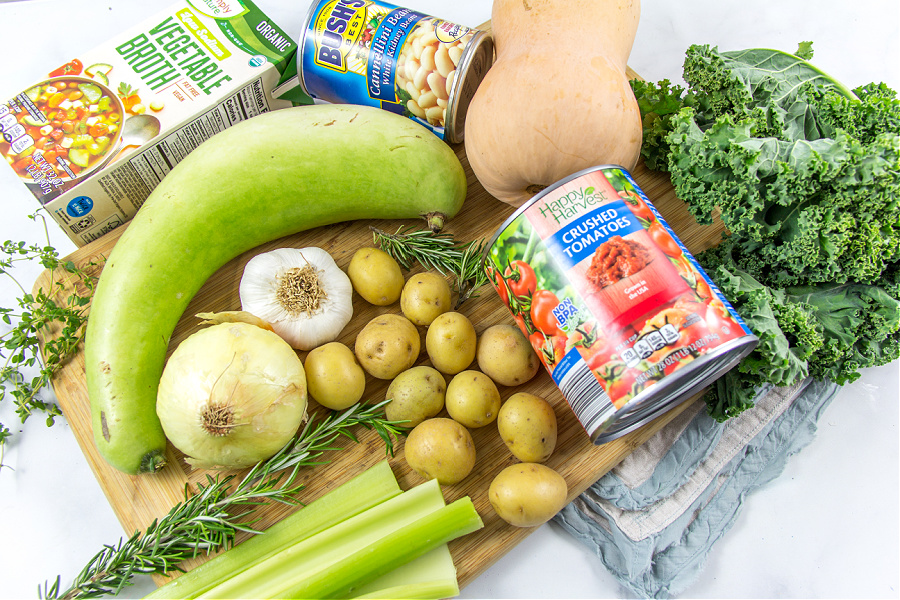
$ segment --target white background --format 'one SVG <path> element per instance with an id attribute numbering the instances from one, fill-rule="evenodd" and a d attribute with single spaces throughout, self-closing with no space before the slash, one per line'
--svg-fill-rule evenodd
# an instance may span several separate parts
<path id="1" fill-rule="evenodd" d="M 898 584 L 898 362 L 866 371 L 859 381 L 844 388 L 821 419 L 817 439 L 792 460 L 781 477 L 747 499 L 736 526 L 715 546 L 705 571 L 683 597 L 898 597 Z M 684 51 L 692 43 L 714 44 L 725 50 L 767 46 L 793 52 L 800 41 L 814 40 L 815 64 L 851 87 L 878 80 L 900 90 L 900 4 L 895 0 L 757 0 L 753 2 L 726 0 L 644 0 L 638 34 L 629 64 L 646 79 L 679 81 Z M 0 404 L 0 420 L 16 432 L 0 472 L 0 598 L 36 597 L 38 585 L 59 574 L 67 584 L 104 544 L 114 544 L 124 534 L 64 420 L 47 429 L 38 415 L 21 427 L 8 400 Z M 163 3 L 129 0 L 26 0 L 0 3 L 0 96 L 7 97 L 32 84 L 37 76 L 162 8 Z M 504 598 L 628 597 L 589 551 L 552 524 L 543 526 L 464 590 L 463 597 Z M 43 243 L 43 228 L 27 218 L 38 206 L 8 169 L 0 169 L 0 238 Z M 488 0 L 410 0 L 402 5 L 472 27 L 491 18 Z M 258 0 L 258 5 L 295 38 L 300 34 L 309 0 Z M 9 279 L 0 280 L 0 306 L 13 307 L 20 292 Z M 51 222 L 50 241 L 64 255 L 75 248 Z M 35 265 L 18 268 L 16 277 L 27 290 L 41 270 Z M 154 587 L 148 579 L 139 579 L 122 597 L 139 597 Z M 573 36 L 602 35 L 602 23 L 586 21 L 582 30 L 571 32 Z"/>

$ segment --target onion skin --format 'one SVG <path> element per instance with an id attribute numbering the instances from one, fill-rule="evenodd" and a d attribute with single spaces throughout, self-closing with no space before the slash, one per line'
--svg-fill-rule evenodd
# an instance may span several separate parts
<path id="1" fill-rule="evenodd" d="M 304 367 L 294 350 L 276 333 L 250 324 L 236 322 L 215 325 L 191 335 L 178 346 L 168 360 L 159 384 L 156 408 L 166 435 L 173 445 L 187 455 L 189 464 L 204 468 L 246 468 L 275 454 L 293 437 L 306 417 L 307 387 Z M 227 414 L 231 420 L 211 432 L 204 427 L 203 411 L 212 406 Z"/>
<path id="2" fill-rule="evenodd" d="M 252 118 L 211 137 L 180 162 L 153 191 L 113 249 L 98 282 L 86 332 L 85 369 L 95 443 L 101 455 L 112 466 L 128 474 L 149 473 L 164 467 L 166 440 L 155 411 L 156 394 L 170 337 L 188 304 L 206 280 L 228 261 L 263 243 L 307 229 L 354 219 L 412 219 L 432 212 L 447 218 L 457 214 L 465 198 L 466 178 L 459 160 L 447 145 L 423 127 L 406 118 L 376 108 L 344 105 L 320 105 L 283 109 Z"/>

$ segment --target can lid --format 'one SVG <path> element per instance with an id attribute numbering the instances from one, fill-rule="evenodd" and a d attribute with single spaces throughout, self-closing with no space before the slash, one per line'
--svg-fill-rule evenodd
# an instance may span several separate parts
<path id="1" fill-rule="evenodd" d="M 465 120 L 469 105 L 479 85 L 494 62 L 494 45 L 492 36 L 489 32 L 476 30 L 474 36 L 466 46 L 457 68 L 457 75 L 449 92 L 451 100 L 447 108 L 445 123 L 445 139 L 451 143 L 458 143 L 463 141 Z"/>
<path id="2" fill-rule="evenodd" d="M 713 352 L 695 361 L 691 367 L 675 371 L 658 384 L 649 388 L 634 398 L 603 427 L 594 432 L 592 439 L 595 445 L 607 443 L 641 427 L 692 397 L 733 368 L 758 345 L 757 335 L 746 335 L 726 343 Z"/>

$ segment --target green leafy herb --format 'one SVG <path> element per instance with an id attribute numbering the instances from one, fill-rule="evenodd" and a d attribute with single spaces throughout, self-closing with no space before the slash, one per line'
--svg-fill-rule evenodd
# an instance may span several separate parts
<path id="1" fill-rule="evenodd" d="M 271 502 L 295 505 L 299 503 L 292 497 L 304 487 L 294 483 L 301 467 L 325 464 L 320 458 L 326 451 L 339 450 L 334 444 L 341 436 L 356 442 L 352 427 L 362 426 L 375 431 L 385 443 L 387 453 L 393 455 L 393 438 L 406 433 L 400 422 L 386 420 L 383 416 L 384 402 L 374 405 L 358 404 L 341 413 L 332 413 L 320 420 L 310 419 L 298 435 L 274 456 L 257 464 L 238 482 L 233 474 L 222 478 L 207 476 L 206 484 L 198 484 L 196 494 L 185 489 L 185 500 L 174 506 L 166 516 L 151 523 L 143 533 L 135 532 L 129 539 L 107 546 L 92 558 L 67 589 L 61 589 L 59 576 L 52 584 L 44 584 L 41 596 L 48 599 L 94 598 L 110 594 L 117 594 L 131 583 L 135 574 L 163 574 L 179 570 L 178 564 L 183 560 L 212 553 L 233 543 L 235 535 L 240 532 L 258 533 L 248 521 L 264 503 Z"/>
<path id="2" fill-rule="evenodd" d="M 763 48 L 722 53 L 708 46 L 690 46 L 683 66 L 687 90 L 664 80 L 658 84 L 632 82 L 644 120 L 643 158 L 650 168 L 668 170 L 677 194 L 701 223 L 710 223 L 717 213 L 730 233 L 719 246 L 697 257 L 761 340 L 759 348 L 716 385 L 708 399 L 711 415 L 724 420 L 750 406 L 756 391 L 767 385 L 785 385 L 808 375 L 844 383 L 857 379 L 861 368 L 885 364 L 900 357 L 900 288 L 897 284 L 900 239 L 900 103 L 895 92 L 882 83 L 850 89 L 807 61 L 812 57 L 811 42 L 802 43 L 796 55 Z"/>
<path id="3" fill-rule="evenodd" d="M 446 276 L 451 275 L 455 278 L 458 295 L 456 304 L 457 308 L 468 299 L 476 296 L 479 288 L 489 282 L 483 266 L 484 241 L 459 242 L 450 234 L 417 229 L 411 227 L 401 228 L 392 234 L 373 227 L 374 239 L 381 249 L 391 255 L 403 268 L 410 270 L 418 263 L 424 267 L 433 269 Z"/>
<path id="4" fill-rule="evenodd" d="M 15 410 L 23 424 L 33 414 L 44 413 L 48 427 L 62 414 L 57 404 L 43 400 L 40 393 L 49 383 L 51 379 L 77 351 L 84 336 L 89 301 L 95 285 L 99 265 L 95 261 L 81 267 L 58 257 L 58 253 L 49 243 L 49 235 L 44 222 L 47 245 L 7 241 L 0 246 L 0 272 L 9 278 L 21 292 L 16 308 L 0 308 L 0 319 L 12 328 L 0 335 L 0 402 L 10 395 L 16 406 Z M 49 290 L 27 291 L 14 275 L 17 263 L 37 261 L 50 272 L 51 286 Z M 0 422 L 0 466 L 5 445 L 11 433 L 8 427 Z M 29 377 L 25 372 L 35 367 L 39 368 L 37 376 Z M 46 339 L 42 358 L 39 340 L 42 334 Z M 66 294 L 66 288 L 75 289 L 76 293 Z"/>

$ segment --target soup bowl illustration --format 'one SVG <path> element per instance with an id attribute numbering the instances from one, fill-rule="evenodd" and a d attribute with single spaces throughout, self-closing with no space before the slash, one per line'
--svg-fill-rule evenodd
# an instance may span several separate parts
<path id="1" fill-rule="evenodd" d="M 45 80 L 23 92 L 6 104 L 0 106 L 0 127 L 4 136 L 0 143 L 0 152 L 20 178 L 28 182 L 40 181 L 49 177 L 70 181 L 82 178 L 98 169 L 113 155 L 121 140 L 125 112 L 121 99 L 107 86 L 93 79 L 74 76 L 61 76 Z"/>

